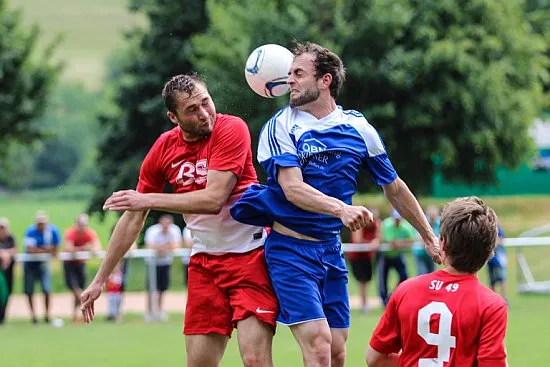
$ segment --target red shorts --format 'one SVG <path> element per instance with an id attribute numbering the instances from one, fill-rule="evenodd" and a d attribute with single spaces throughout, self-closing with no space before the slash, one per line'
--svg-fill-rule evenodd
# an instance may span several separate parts
<path id="1" fill-rule="evenodd" d="M 215 333 L 230 336 L 238 321 L 254 316 L 259 320 L 275 327 L 278 310 L 277 300 L 271 285 L 266 266 L 263 247 L 244 253 L 230 253 L 219 255 L 201 253 L 191 256 L 188 271 L 188 293 L 185 316 L 184 334 L 189 335 L 196 334 L 205 335 L 209 333 Z"/>

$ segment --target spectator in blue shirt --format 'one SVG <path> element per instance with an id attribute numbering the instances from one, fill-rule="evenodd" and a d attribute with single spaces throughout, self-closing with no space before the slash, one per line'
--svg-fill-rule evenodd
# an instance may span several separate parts
<path id="1" fill-rule="evenodd" d="M 60 234 L 58 230 L 54 225 L 50 224 L 47 213 L 40 211 L 36 213 L 35 222 L 36 224 L 29 227 L 26 231 L 24 240 L 25 252 L 31 254 L 38 254 L 43 253 L 55 255 L 60 242 Z M 27 261 L 24 265 L 24 284 L 25 292 L 28 298 L 33 323 L 37 324 L 37 320 L 33 304 L 33 297 L 35 282 L 40 280 L 41 289 L 44 294 L 45 306 L 45 313 L 44 322 L 49 323 L 49 311 L 51 287 L 51 279 L 50 264 L 48 260 L 40 261 Z"/>
<path id="2" fill-rule="evenodd" d="M 489 273 L 489 277 L 490 287 L 493 291 L 496 291 L 496 286 L 500 283 L 500 295 L 507 301 L 506 283 L 506 279 L 507 257 L 503 242 L 504 242 L 505 234 L 500 224 L 497 226 L 498 232 L 498 236 L 497 245 L 494 251 L 494 255 L 487 263 L 487 268 Z"/>

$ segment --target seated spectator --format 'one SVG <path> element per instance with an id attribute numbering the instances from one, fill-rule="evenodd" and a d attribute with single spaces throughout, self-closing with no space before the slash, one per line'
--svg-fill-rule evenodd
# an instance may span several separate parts
<path id="1" fill-rule="evenodd" d="M 16 242 L 14 236 L 10 233 L 9 226 L 9 222 L 7 218 L 0 218 L 0 326 L 4 323 L 8 303 L 13 287 L 13 278 L 14 256 L 17 252 Z"/>
<path id="2" fill-rule="evenodd" d="M 147 248 L 155 251 L 157 257 L 153 259 L 156 263 L 156 303 L 158 313 L 154 315 L 153 308 L 154 299 L 151 289 L 151 285 L 148 277 L 147 281 L 148 293 L 148 313 L 145 314 L 146 321 L 159 320 L 163 321 L 167 320 L 167 314 L 162 311 L 162 298 L 165 291 L 169 288 L 170 282 L 170 270 L 173 259 L 173 251 L 181 246 L 182 240 L 182 234 L 181 230 L 177 225 L 173 223 L 173 217 L 170 215 L 164 215 L 159 218 L 159 223 L 151 226 L 147 230 L 145 234 L 145 244 Z"/>
<path id="3" fill-rule="evenodd" d="M 55 255 L 59 246 L 61 237 L 57 227 L 49 223 L 49 219 L 47 213 L 43 211 L 37 211 L 35 218 L 35 224 L 26 229 L 24 241 L 25 247 L 25 252 L 31 254 L 36 254 L 45 253 Z M 49 324 L 49 319 L 51 284 L 51 279 L 50 264 L 48 260 L 42 261 L 26 261 L 24 265 L 24 282 L 25 294 L 27 295 L 33 324 L 38 324 L 33 303 L 33 298 L 34 288 L 36 281 L 40 281 L 41 289 L 44 295 L 45 309 L 44 321 Z"/>
<path id="4" fill-rule="evenodd" d="M 373 255 L 377 249 L 380 243 L 381 235 L 380 231 L 381 223 L 379 216 L 378 210 L 374 209 L 369 209 L 373 215 L 373 222 L 368 223 L 366 226 L 357 231 L 351 232 L 351 244 L 369 244 L 375 247 L 371 250 L 358 252 L 351 251 L 347 252 L 347 257 L 350 263 L 352 272 L 353 275 L 359 284 L 359 290 L 361 302 L 361 311 L 366 313 L 368 310 L 368 285 L 372 278 L 373 270 L 372 271 Z"/>
<path id="5" fill-rule="evenodd" d="M 77 216 L 75 225 L 66 230 L 65 235 L 65 242 L 64 251 L 74 253 L 81 251 L 86 251 L 97 252 L 101 250 L 101 244 L 96 232 L 92 229 L 88 227 L 89 217 L 85 214 L 81 214 Z M 86 284 L 86 260 L 82 259 L 64 260 L 64 269 L 66 286 L 70 289 L 74 297 L 73 322 L 77 322 L 80 314 L 80 295 Z"/>

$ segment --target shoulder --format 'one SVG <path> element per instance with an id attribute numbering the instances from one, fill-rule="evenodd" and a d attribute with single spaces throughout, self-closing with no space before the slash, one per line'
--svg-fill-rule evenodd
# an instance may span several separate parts
<path id="1" fill-rule="evenodd" d="M 177 126 L 161 134 L 157 139 L 153 145 L 151 149 L 152 150 L 162 150 L 166 147 L 178 142 L 181 133 L 180 128 Z"/>
<path id="2" fill-rule="evenodd" d="M 51 229 L 54 232 L 58 233 L 60 232 L 57 226 L 52 224 L 49 224 L 50 231 Z"/>
<path id="3" fill-rule="evenodd" d="M 75 233 L 76 229 L 74 227 L 70 227 L 66 229 L 64 233 L 66 237 L 73 237 Z"/>
<path id="4" fill-rule="evenodd" d="M 248 129 L 248 126 L 245 121 L 241 118 L 237 116 L 225 114 L 217 114 L 216 117 L 216 124 L 218 128 L 228 129 L 229 128 L 240 128 L 244 127 L 244 128 Z"/>
<path id="5" fill-rule="evenodd" d="M 377 155 L 385 153 L 385 148 L 378 132 L 374 126 L 370 124 L 363 114 L 355 110 L 343 110 L 341 106 L 338 107 L 342 110 L 342 115 L 345 123 L 353 127 L 363 139 L 371 156 Z"/>
<path id="6" fill-rule="evenodd" d="M 485 285 L 478 281 L 477 284 L 477 288 L 478 288 L 476 292 L 485 310 L 491 312 L 502 307 L 507 307 L 507 304 L 503 297 L 498 294 Z"/>
<path id="7" fill-rule="evenodd" d="M 394 291 L 391 297 L 394 298 L 394 303 L 398 306 L 404 301 L 410 298 L 407 296 L 412 293 L 413 295 L 417 295 L 429 281 L 426 277 L 426 275 L 421 275 L 423 276 L 419 276 L 407 279 L 399 284 Z"/>
<path id="8" fill-rule="evenodd" d="M 381 226 L 384 228 L 392 226 L 394 222 L 392 218 L 389 217 L 383 220 L 382 219 Z"/>
<path id="9" fill-rule="evenodd" d="M 215 122 L 213 138 L 221 135 L 230 134 L 234 136 L 238 136 L 244 134 L 249 134 L 249 129 L 247 124 L 242 118 L 232 115 L 221 114 L 217 114 L 216 117 L 216 122 Z"/>
<path id="10" fill-rule="evenodd" d="M 90 228 L 87 228 L 86 233 L 89 237 L 97 237 L 97 233 L 94 229 Z"/>
<path id="11" fill-rule="evenodd" d="M 181 230 L 179 226 L 176 224 L 174 223 L 170 225 L 169 230 L 170 232 L 174 233 L 181 234 Z"/>
<path id="12" fill-rule="evenodd" d="M 280 129 L 287 130 L 287 123 L 294 114 L 295 116 L 295 112 L 290 106 L 286 106 L 279 110 L 269 118 L 269 119 L 263 126 L 260 135 L 264 136 L 266 131 L 271 135 L 276 128 L 280 130 Z"/>
<path id="13" fill-rule="evenodd" d="M 162 226 L 158 223 L 152 225 L 147 228 L 146 232 L 152 233 L 159 230 L 161 227 Z"/>
<path id="14" fill-rule="evenodd" d="M 25 235 L 27 236 L 31 236 L 35 235 L 37 230 L 35 225 L 32 225 L 28 227 L 27 228 L 25 231 Z"/>

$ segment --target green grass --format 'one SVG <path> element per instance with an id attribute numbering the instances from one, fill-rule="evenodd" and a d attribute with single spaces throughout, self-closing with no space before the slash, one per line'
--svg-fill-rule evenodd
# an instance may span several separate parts
<path id="1" fill-rule="evenodd" d="M 100 365 L 104 367 L 133 366 L 166 366 L 185 365 L 184 337 L 181 335 L 183 315 L 172 314 L 170 323 L 162 324 L 145 324 L 140 316 L 134 315 L 126 318 L 122 324 L 107 324 L 100 318 L 89 326 L 67 324 L 64 328 L 56 329 L 43 325 L 34 328 L 28 321 L 17 321 L 9 323 L 0 332 L 0 339 L 2 343 L 2 366 L 11 367 L 44 367 L 73 366 L 90 367 Z M 508 361 L 511 366 L 550 366 L 550 354 L 547 347 L 548 343 L 546 324 L 550 303 L 550 298 L 528 296 L 520 296 L 512 294 L 507 337 Z M 347 366 L 364 366 L 364 355 L 371 335 L 382 312 L 378 310 L 365 315 L 353 312 L 349 340 L 347 344 L 348 355 Z M 301 366 L 301 353 L 287 326 L 279 326 L 274 341 L 274 361 L 277 366 Z M 241 366 L 235 336 L 231 340 L 221 366 Z"/>
<path id="2" fill-rule="evenodd" d="M 98 88 L 105 72 L 105 64 L 108 56 L 125 44 L 123 33 L 136 25 L 146 24 L 143 16 L 136 14 L 131 14 L 127 9 L 128 0 L 122 0 L 8 0 L 9 6 L 23 9 L 25 26 L 38 24 L 41 29 L 40 46 L 46 46 L 61 33 L 63 40 L 55 54 L 56 59 L 63 61 L 67 64 L 63 75 L 65 79 L 81 81 L 91 88 Z"/>

